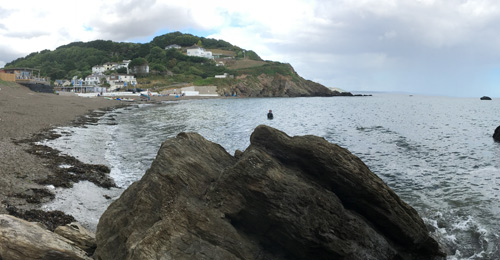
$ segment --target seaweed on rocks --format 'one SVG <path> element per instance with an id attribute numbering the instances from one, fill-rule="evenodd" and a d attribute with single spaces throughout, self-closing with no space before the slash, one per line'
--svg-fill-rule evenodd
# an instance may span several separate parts
<path id="1" fill-rule="evenodd" d="M 30 138 L 22 140 L 13 140 L 17 144 L 28 144 L 27 152 L 38 156 L 49 161 L 46 165 L 53 173 L 45 178 L 37 180 L 37 183 L 43 185 L 53 185 L 57 187 L 71 188 L 74 183 L 85 180 L 93 183 L 100 187 L 106 188 L 117 187 L 112 178 L 109 176 L 110 170 L 107 166 L 103 165 L 86 164 L 71 156 L 62 154 L 60 151 L 38 143 L 43 140 L 53 140 L 61 137 L 61 134 L 55 133 L 52 128 L 39 133 L 34 135 Z M 97 124 L 98 120 L 109 111 L 117 108 L 110 108 L 108 109 L 98 110 L 79 117 L 73 121 L 70 125 L 76 127 L 85 127 L 85 125 L 92 125 Z M 60 165 L 70 165 L 70 167 L 60 167 Z"/>
<path id="2" fill-rule="evenodd" d="M 32 188 L 22 193 L 17 193 L 11 196 L 15 197 L 25 199 L 27 203 L 37 204 L 41 203 L 47 200 L 51 200 L 55 198 L 55 196 L 53 193 L 46 189 L 40 189 Z"/>
<path id="3" fill-rule="evenodd" d="M 110 170 L 106 165 L 100 165 L 86 164 L 71 156 L 62 154 L 61 152 L 45 145 L 39 143 L 46 140 L 53 140 L 61 137 L 63 133 L 56 133 L 53 129 L 58 126 L 52 126 L 26 138 L 10 140 L 15 144 L 19 146 L 28 153 L 36 156 L 41 159 L 40 167 L 49 174 L 42 174 L 35 178 L 28 178 L 28 173 L 13 172 L 13 176 L 22 179 L 26 179 L 26 182 L 34 181 L 24 189 L 13 192 L 6 196 L 16 198 L 13 206 L 10 201 L 5 200 L 0 203 L 9 214 L 29 221 L 44 223 L 52 232 L 57 226 L 68 224 L 76 220 L 72 216 L 60 211 L 51 211 L 47 212 L 35 209 L 37 204 L 45 203 L 54 199 L 56 195 L 50 190 L 34 184 L 45 185 L 52 185 L 56 187 L 71 188 L 73 184 L 83 180 L 92 182 L 100 187 L 106 188 L 117 187 L 113 180 L 109 175 Z M 81 116 L 71 122 L 66 126 L 81 127 L 88 125 L 97 124 L 100 118 L 108 112 L 118 108 L 124 107 L 127 105 L 122 105 L 94 111 Z M 22 202 L 24 199 L 28 204 Z"/>
<path id="4" fill-rule="evenodd" d="M 54 174 L 36 182 L 42 185 L 53 185 L 56 187 L 61 187 L 68 188 L 72 187 L 73 183 L 84 180 L 89 181 L 101 187 L 106 188 L 116 187 L 116 185 L 111 177 L 109 176 L 110 170 L 107 166 L 103 165 L 86 164 L 69 155 L 63 155 L 57 150 L 44 145 L 34 144 L 27 151 L 40 157 L 51 161 L 51 164 L 46 165 Z M 69 165 L 72 167 L 63 168 L 59 165 Z"/>
<path id="5" fill-rule="evenodd" d="M 44 225 L 49 230 L 53 232 L 57 227 L 69 224 L 76 221 L 72 215 L 68 215 L 61 211 L 52 211 L 34 210 L 30 210 L 24 211 L 19 209 L 11 206 L 6 208 L 9 214 L 15 217 L 23 219 L 30 222 L 38 222 Z"/>

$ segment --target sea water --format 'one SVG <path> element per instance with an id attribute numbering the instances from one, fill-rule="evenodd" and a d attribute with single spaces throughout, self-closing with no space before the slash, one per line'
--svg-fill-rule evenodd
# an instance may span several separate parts
<path id="1" fill-rule="evenodd" d="M 492 135 L 499 123 L 500 100 L 482 101 L 477 98 L 456 98 L 381 94 L 370 97 L 355 97 L 275 98 L 190 100 L 165 103 L 161 105 L 140 105 L 116 110 L 105 115 L 98 124 L 84 127 L 56 129 L 64 136 L 45 143 L 88 163 L 107 164 L 111 169 L 111 176 L 120 188 L 103 190 L 88 182 L 77 183 L 72 190 L 58 189 L 56 199 L 44 207 L 48 209 L 60 209 L 72 215 L 94 230 L 98 219 L 109 203 L 134 181 L 139 180 L 152 163 L 162 142 L 182 132 L 197 132 L 209 140 L 221 144 L 231 155 L 236 149 L 243 150 L 249 145 L 249 138 L 256 125 L 265 124 L 283 131 L 290 135 L 316 135 L 346 148 L 359 157 L 403 199 L 417 210 L 434 236 L 449 251 L 448 259 L 500 259 L 500 202 L 500 144 L 493 142 Z M 274 119 L 269 121 L 265 115 L 269 109 L 273 109 Z"/>

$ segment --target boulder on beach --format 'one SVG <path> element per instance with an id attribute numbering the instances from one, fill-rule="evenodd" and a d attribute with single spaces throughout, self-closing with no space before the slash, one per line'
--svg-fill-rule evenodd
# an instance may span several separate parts
<path id="1" fill-rule="evenodd" d="M 0 217 L 0 259 L 5 260 L 24 260 L 53 259 L 92 260 L 92 258 L 88 257 L 86 252 L 79 248 L 72 245 L 74 243 L 42 227 L 39 224 L 30 222 L 8 215 L 2 214 Z"/>
<path id="2" fill-rule="evenodd" d="M 429 234 L 424 223 L 416 211 L 402 200 L 358 158 L 345 149 L 316 136 L 301 136 L 291 137 L 276 129 L 262 125 L 257 127 L 251 136 L 251 145 L 236 158 L 227 153 L 223 147 L 207 140 L 195 133 L 181 133 L 176 137 L 163 143 L 151 167 L 141 179 L 130 186 L 119 199 L 112 203 L 100 219 L 96 232 L 97 248 L 94 259 L 351 259 L 441 259 L 444 255 L 438 244 Z"/>
<path id="3" fill-rule="evenodd" d="M 487 96 L 484 96 L 479 99 L 481 100 L 493 100 L 491 98 Z"/>

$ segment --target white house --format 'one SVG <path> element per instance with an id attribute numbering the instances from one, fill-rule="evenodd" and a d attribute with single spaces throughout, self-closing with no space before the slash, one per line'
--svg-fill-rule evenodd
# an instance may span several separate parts
<path id="1" fill-rule="evenodd" d="M 187 48 L 187 55 L 189 56 L 193 56 L 202 57 L 210 59 L 214 59 L 214 58 L 211 51 L 206 51 L 205 49 L 195 45 L 194 46 Z"/>
<path id="2" fill-rule="evenodd" d="M 120 63 L 116 65 L 119 66 L 118 68 L 124 67 L 127 68 L 129 64 L 131 61 L 132 60 L 124 60 Z"/>
<path id="3" fill-rule="evenodd" d="M 110 85 L 109 91 L 113 91 L 120 88 L 124 87 L 125 88 L 134 88 L 137 83 L 137 82 L 134 76 L 132 75 L 118 74 L 114 74 L 116 75 L 110 75 L 105 78 Z"/>
<path id="4" fill-rule="evenodd" d="M 132 60 L 124 60 L 120 63 L 114 63 L 110 62 L 106 63 L 103 65 L 97 65 L 92 67 L 92 74 L 102 74 L 107 71 L 110 70 L 116 70 L 122 68 L 126 68 L 127 70 L 127 75 L 129 72 L 128 66 L 131 61 Z"/>
<path id="5" fill-rule="evenodd" d="M 132 60 L 124 60 L 120 63 L 116 63 L 115 66 L 114 70 L 115 69 L 116 70 L 122 68 L 126 68 L 127 70 L 127 74 L 129 73 L 129 69 L 128 66 L 131 61 Z"/>
<path id="6" fill-rule="evenodd" d="M 100 75 L 98 74 L 91 74 L 85 78 L 85 85 L 100 85 Z"/>
<path id="7" fill-rule="evenodd" d="M 98 66 L 93 66 L 92 69 L 92 74 L 103 74 L 105 71 L 105 67 L 102 65 L 96 65 Z"/>

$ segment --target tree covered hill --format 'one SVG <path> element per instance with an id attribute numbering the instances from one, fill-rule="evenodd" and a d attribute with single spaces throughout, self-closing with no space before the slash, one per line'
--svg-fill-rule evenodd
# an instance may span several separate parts
<path id="1" fill-rule="evenodd" d="M 57 79 L 70 78 L 77 76 L 83 78 L 92 73 L 92 67 L 109 62 L 120 62 L 124 60 L 132 60 L 141 58 L 148 62 L 151 70 L 158 74 L 162 73 L 168 70 L 178 74 L 194 74 L 203 78 L 218 73 L 226 72 L 224 68 L 214 68 L 216 64 L 207 64 L 205 59 L 197 57 L 191 57 L 184 55 L 175 49 L 165 50 L 166 46 L 173 44 L 188 47 L 197 44 L 207 49 L 214 49 L 229 50 L 235 52 L 235 58 L 243 58 L 244 54 L 248 58 L 256 60 L 262 60 L 254 51 L 247 51 L 224 41 L 195 36 L 178 32 L 175 32 L 156 37 L 149 43 L 142 44 L 138 43 L 128 43 L 99 40 L 88 42 L 75 42 L 58 47 L 55 51 L 46 50 L 35 52 L 6 64 L 6 68 L 25 67 L 41 69 L 41 74 L 49 77 L 53 80 Z"/>
<path id="2" fill-rule="evenodd" d="M 199 85 L 208 84 L 217 85 L 220 93 L 233 93 L 250 96 L 284 96 L 335 95 L 330 90 L 319 84 L 305 80 L 298 75 L 289 64 L 262 60 L 254 51 L 246 50 L 222 40 L 211 39 L 178 32 L 174 32 L 155 37 L 150 43 L 129 43 L 98 40 L 87 42 L 75 42 L 61 46 L 53 51 L 47 50 L 35 52 L 6 64 L 6 68 L 26 67 L 40 69 L 42 76 L 49 76 L 52 80 L 61 79 L 70 79 L 74 77 L 84 78 L 92 73 L 92 67 L 110 62 L 133 61 L 128 65 L 148 63 L 150 70 L 150 75 L 138 75 L 138 83 L 145 87 L 167 86 L 182 83 Z M 226 57 L 224 66 L 218 66 L 217 61 L 200 57 L 187 56 L 184 48 L 196 45 Z M 234 75 L 234 79 L 215 79 L 214 75 L 226 74 Z M 181 49 L 172 48 L 167 50 L 164 48 L 172 44 L 180 45 Z M 287 83 L 282 81 L 286 79 Z"/>

